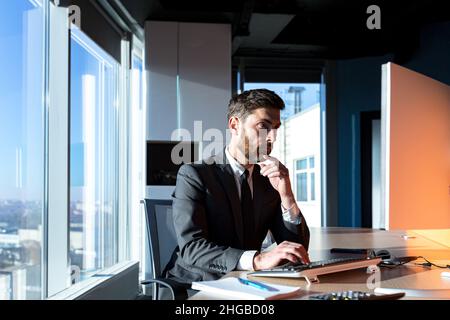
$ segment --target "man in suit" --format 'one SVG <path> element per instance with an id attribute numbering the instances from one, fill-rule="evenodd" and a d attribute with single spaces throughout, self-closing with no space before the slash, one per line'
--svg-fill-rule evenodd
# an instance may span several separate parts
<path id="1" fill-rule="evenodd" d="M 274 92 L 264 89 L 246 91 L 232 98 L 228 108 L 228 128 L 231 133 L 230 143 L 220 154 L 196 163 L 183 165 L 178 172 L 176 188 L 173 194 L 173 213 L 175 230 L 177 235 L 178 247 L 175 252 L 167 276 L 180 282 L 188 284 L 194 281 L 218 279 L 228 272 L 235 270 L 257 270 L 271 268 L 288 261 L 308 263 L 309 229 L 293 195 L 288 170 L 284 165 L 270 155 L 277 131 L 280 126 L 280 112 L 284 107 L 284 102 Z M 267 252 L 258 251 L 269 229 L 279 245 Z"/>

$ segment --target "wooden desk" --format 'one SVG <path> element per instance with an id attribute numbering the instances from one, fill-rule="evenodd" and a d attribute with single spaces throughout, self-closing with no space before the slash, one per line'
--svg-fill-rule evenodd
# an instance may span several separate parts
<path id="1" fill-rule="evenodd" d="M 311 236 L 309 252 L 312 261 L 322 260 L 343 255 L 330 254 L 330 248 L 364 248 L 378 250 L 383 249 L 387 250 L 394 256 L 423 256 L 436 264 L 450 264 L 450 249 L 445 241 L 440 242 L 444 230 L 435 231 L 437 236 L 433 238 L 433 232 L 428 230 L 425 237 L 421 232 L 409 231 L 387 231 L 368 229 L 342 228 L 311 228 Z M 373 274 L 368 274 L 365 269 L 354 270 L 319 276 L 319 283 L 314 283 L 308 287 L 305 279 L 298 279 L 249 277 L 248 279 L 263 280 L 269 283 L 282 284 L 302 287 L 306 293 L 297 299 L 301 299 L 312 293 L 350 290 L 373 291 L 376 277 L 380 280 L 378 287 L 385 288 L 416 289 L 450 289 L 450 279 L 440 277 L 441 272 L 450 270 L 446 269 L 430 268 L 415 265 L 413 262 L 408 264 L 391 269 L 381 268 L 377 276 Z M 224 299 L 224 297 L 214 296 L 200 292 L 190 298 L 193 300 L 216 299 Z M 228 274 L 224 277 L 236 277 L 248 273 L 236 271 Z M 410 236 L 405 239 L 405 235 Z M 450 230 L 446 231 L 450 234 Z"/>

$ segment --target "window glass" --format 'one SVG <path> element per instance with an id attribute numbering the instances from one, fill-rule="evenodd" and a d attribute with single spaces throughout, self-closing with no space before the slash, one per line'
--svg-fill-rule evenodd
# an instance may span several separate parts
<path id="1" fill-rule="evenodd" d="M 301 174 L 297 174 L 297 201 L 307 201 L 307 174 L 305 173 L 299 173 Z"/>
<path id="2" fill-rule="evenodd" d="M 307 160 L 305 159 L 301 160 L 299 160 L 295 163 L 297 164 L 296 167 L 297 170 L 302 170 L 307 169 Z"/>
<path id="3" fill-rule="evenodd" d="M 96 271 L 110 266 L 117 262 L 118 226 L 118 123 L 117 115 L 118 87 L 118 64 L 105 53 L 80 31 L 72 29 L 71 46 L 71 64 L 70 94 L 71 98 L 70 143 L 70 248 L 69 254 L 72 268 L 79 268 L 82 279 Z M 74 278 L 74 282 L 81 279 Z"/>
<path id="4" fill-rule="evenodd" d="M 309 160 L 309 168 L 314 169 L 315 165 L 315 161 L 314 157 L 311 157 Z"/>
<path id="5" fill-rule="evenodd" d="M 42 231 L 44 186 L 44 106 L 43 102 L 44 92 L 44 9 L 40 1 L 22 0 L 0 1 L 0 178 L 0 299 L 41 299 L 41 276 L 43 237 Z"/>

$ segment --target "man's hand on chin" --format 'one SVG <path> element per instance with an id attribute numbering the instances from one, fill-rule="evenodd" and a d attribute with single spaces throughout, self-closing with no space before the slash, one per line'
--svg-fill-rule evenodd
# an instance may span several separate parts
<path id="1" fill-rule="evenodd" d="M 289 175 L 289 170 L 277 159 L 273 157 L 267 155 L 263 155 L 264 161 L 257 163 L 261 167 L 260 174 L 268 178 L 274 189 L 277 190 L 280 195 L 283 207 L 287 209 L 292 208 L 296 203 L 291 187 Z"/>

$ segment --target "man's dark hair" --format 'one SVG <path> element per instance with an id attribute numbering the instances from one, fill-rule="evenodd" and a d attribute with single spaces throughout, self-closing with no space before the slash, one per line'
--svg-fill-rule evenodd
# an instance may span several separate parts
<path id="1" fill-rule="evenodd" d="M 237 95 L 233 96 L 229 103 L 228 109 L 227 120 L 234 116 L 244 120 L 245 118 L 249 115 L 255 110 L 261 108 L 273 108 L 281 110 L 285 109 L 285 105 L 283 101 L 275 92 L 265 89 L 256 89 L 252 90 L 249 90 Z"/>

